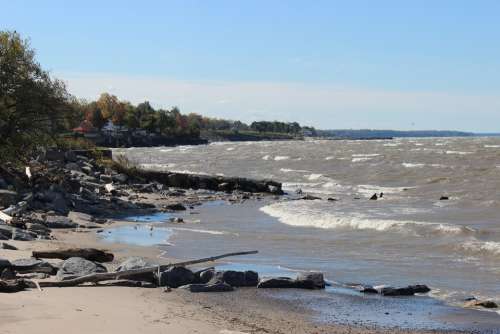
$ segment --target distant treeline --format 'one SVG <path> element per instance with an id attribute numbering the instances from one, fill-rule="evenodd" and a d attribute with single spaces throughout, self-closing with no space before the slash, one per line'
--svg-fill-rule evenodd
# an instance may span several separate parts
<path id="1" fill-rule="evenodd" d="M 317 136 L 322 137 L 347 138 L 348 139 L 367 139 L 386 138 L 409 137 L 465 137 L 474 136 L 474 134 L 469 132 L 438 130 L 425 130 L 409 131 L 387 130 L 381 130 L 363 129 L 359 130 L 347 129 L 343 130 L 316 130 Z"/>

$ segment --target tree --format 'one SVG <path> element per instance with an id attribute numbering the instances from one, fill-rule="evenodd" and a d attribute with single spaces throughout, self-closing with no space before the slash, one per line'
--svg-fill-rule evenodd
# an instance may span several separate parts
<path id="1" fill-rule="evenodd" d="M 120 106 L 120 102 L 116 96 L 115 95 L 111 95 L 108 93 L 102 93 L 99 98 L 96 102 L 102 113 L 103 117 L 107 120 L 112 118 L 119 108 Z"/>
<path id="2" fill-rule="evenodd" d="M 86 119 L 91 122 L 94 127 L 100 130 L 105 125 L 106 121 L 101 110 L 98 106 L 96 102 L 93 102 L 89 104 L 86 114 Z"/>
<path id="3" fill-rule="evenodd" d="M 51 78 L 48 72 L 44 71 L 35 59 L 35 53 L 28 41 L 24 39 L 15 31 L 0 31 L 0 155 L 5 160 L 20 160 L 29 155 L 38 147 L 55 142 L 55 134 L 63 129 L 72 110 L 68 102 L 70 97 L 65 86 L 61 81 Z"/>

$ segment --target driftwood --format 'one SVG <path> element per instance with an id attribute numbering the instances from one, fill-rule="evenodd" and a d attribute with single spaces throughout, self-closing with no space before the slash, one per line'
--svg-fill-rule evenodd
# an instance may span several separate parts
<path id="1" fill-rule="evenodd" d="M 39 287 L 67 287 L 76 286 L 83 283 L 95 283 L 103 281 L 114 280 L 132 275 L 141 274 L 166 270 L 166 269 L 177 266 L 185 266 L 207 262 L 211 262 L 223 258 L 234 256 L 254 254 L 258 253 L 258 251 L 247 251 L 243 252 L 229 253 L 211 257 L 199 259 L 156 266 L 117 272 L 103 273 L 97 273 L 79 277 L 65 281 L 55 282 L 39 282 Z"/>
<path id="2" fill-rule="evenodd" d="M 32 256 L 36 258 L 62 259 L 65 260 L 72 257 L 80 257 L 91 261 L 102 262 L 110 262 L 114 259 L 114 255 L 105 251 L 92 248 L 71 248 L 69 249 L 63 249 L 44 251 L 33 251 Z"/>

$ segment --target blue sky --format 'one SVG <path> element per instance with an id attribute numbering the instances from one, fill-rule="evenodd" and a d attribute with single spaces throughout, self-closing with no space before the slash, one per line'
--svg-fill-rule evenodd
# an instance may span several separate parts
<path id="1" fill-rule="evenodd" d="M 258 119 L 298 120 L 302 123 L 324 128 L 455 129 L 477 131 L 500 131 L 500 1 L 185 1 L 11 1 L 0 0 L 0 29 L 16 29 L 31 40 L 42 65 L 67 82 L 71 92 L 80 97 L 95 98 L 101 91 L 108 91 L 132 102 L 147 100 L 164 107 L 178 105 L 183 111 L 250 121 Z"/>

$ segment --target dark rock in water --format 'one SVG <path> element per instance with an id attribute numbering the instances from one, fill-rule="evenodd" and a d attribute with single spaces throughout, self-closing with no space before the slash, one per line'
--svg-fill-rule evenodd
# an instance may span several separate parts
<path id="1" fill-rule="evenodd" d="M 230 285 L 226 283 L 222 282 L 215 282 L 217 283 L 209 284 L 191 284 L 180 287 L 186 289 L 193 293 L 210 292 L 229 292 L 234 290 L 234 288 Z"/>
<path id="2" fill-rule="evenodd" d="M 306 195 L 300 198 L 302 200 L 321 200 L 321 198 L 316 196 L 313 196 L 309 194 Z"/>
<path id="3" fill-rule="evenodd" d="M 177 217 L 173 217 L 168 220 L 173 223 L 180 224 L 184 223 L 184 222 L 183 218 Z"/>
<path id="4" fill-rule="evenodd" d="M 378 198 L 377 194 L 376 193 L 374 194 L 370 197 L 370 200 L 377 200 Z"/>
<path id="5" fill-rule="evenodd" d="M 300 273 L 297 278 L 296 280 L 299 281 L 312 281 L 314 285 L 315 288 L 320 289 L 324 289 L 326 285 L 325 282 L 323 273 L 317 272 L 310 272 L 306 273 Z"/>
<path id="6" fill-rule="evenodd" d="M 173 267 L 169 269 L 160 273 L 160 278 L 159 280 L 160 286 L 166 286 L 170 287 L 175 288 L 193 283 L 195 281 L 195 277 L 194 273 L 190 270 L 184 267 Z"/>
<path id="7" fill-rule="evenodd" d="M 43 224 L 49 228 L 53 229 L 57 229 L 74 228 L 78 227 L 78 224 L 73 222 L 70 218 L 63 216 L 47 216 Z"/>
<path id="8" fill-rule="evenodd" d="M 235 271 L 229 270 L 227 271 L 222 271 L 216 272 L 215 277 L 211 280 L 214 281 L 225 282 L 231 286 L 236 287 L 240 287 L 257 286 L 259 278 L 257 273 L 253 271 Z"/>
<path id="9" fill-rule="evenodd" d="M 440 200 L 449 200 L 449 197 L 447 196 L 442 196 L 441 195 Z"/>
<path id="10" fill-rule="evenodd" d="M 0 245 L 0 249 L 13 250 L 18 250 L 18 248 L 12 245 L 8 244 L 4 242 L 1 242 Z"/>
<path id="11" fill-rule="evenodd" d="M 326 200 L 331 201 L 337 201 L 339 200 L 335 198 L 331 198 L 331 197 Z"/>
<path id="12" fill-rule="evenodd" d="M 152 263 L 141 257 L 129 257 L 118 266 L 117 271 L 124 271 L 138 269 L 155 266 L 156 264 Z M 149 273 L 129 275 L 125 276 L 121 276 L 121 278 L 126 279 L 138 281 L 153 282 L 155 281 L 155 276 L 153 272 Z"/>
<path id="13" fill-rule="evenodd" d="M 16 204 L 19 198 L 19 197 L 17 192 L 8 190 L 0 189 L 0 206 L 8 207 L 8 206 Z"/>
<path id="14" fill-rule="evenodd" d="M 383 198 L 384 194 L 382 191 L 379 195 L 379 198 Z"/>
<path id="15" fill-rule="evenodd" d="M 1 272 L 0 276 L 0 280 L 12 280 L 16 278 L 16 275 L 14 271 L 10 268 L 6 268 L 2 270 L 0 270 Z"/>
<path id="16" fill-rule="evenodd" d="M 95 273 L 100 273 L 107 272 L 107 269 L 103 265 L 78 257 L 74 257 L 63 261 L 57 273 L 57 280 L 65 280 L 87 275 Z"/>
<path id="17" fill-rule="evenodd" d="M 416 293 L 426 293 L 432 290 L 425 285 L 409 285 L 411 286 L 395 288 L 396 287 L 384 287 L 376 288 L 382 296 L 411 296 L 415 294 Z"/>
<path id="18" fill-rule="evenodd" d="M 53 266 L 49 263 L 45 261 L 34 258 L 28 258 L 26 259 L 19 259 L 12 262 L 12 267 L 16 272 L 21 273 L 46 273 L 51 274 L 55 271 Z"/>
<path id="19" fill-rule="evenodd" d="M 288 277 L 279 277 L 275 278 L 267 278 L 261 279 L 256 288 L 287 288 L 308 289 L 315 289 L 315 283 L 312 281 L 300 281 L 292 279 Z"/>
<path id="20" fill-rule="evenodd" d="M 374 286 L 366 285 L 357 285 L 353 287 L 361 293 L 367 293 L 376 294 L 380 292 L 373 287 Z"/>
<path id="21" fill-rule="evenodd" d="M 477 307 L 490 308 L 490 309 L 494 308 L 498 308 L 498 306 L 495 302 L 488 300 L 482 300 L 484 301 L 478 300 L 472 300 L 465 303 L 464 307 Z"/>
<path id="22" fill-rule="evenodd" d="M 186 207 L 180 203 L 177 203 L 175 204 L 166 205 L 165 207 L 166 209 L 178 211 L 182 211 L 186 210 Z"/>
<path id="23" fill-rule="evenodd" d="M 10 268 L 12 266 L 11 262 L 6 259 L 0 258 L 0 271 L 6 268 Z"/>

